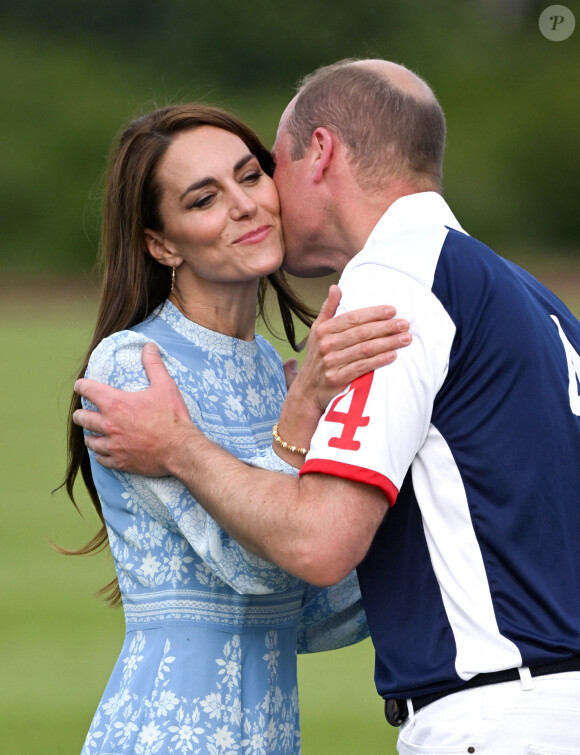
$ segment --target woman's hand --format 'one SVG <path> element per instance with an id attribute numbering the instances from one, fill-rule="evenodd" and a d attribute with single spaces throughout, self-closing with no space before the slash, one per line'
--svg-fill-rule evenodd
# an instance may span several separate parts
<path id="1" fill-rule="evenodd" d="M 308 339 L 306 356 L 297 377 L 305 397 L 314 401 L 322 414 L 331 399 L 358 377 L 393 362 L 396 358 L 396 350 L 410 344 L 409 323 L 405 320 L 393 318 L 396 313 L 394 307 L 386 305 L 375 306 L 347 312 L 335 317 L 335 313 L 341 298 L 339 286 L 332 285 L 318 317 L 313 324 Z"/>
<path id="2" fill-rule="evenodd" d="M 298 372 L 298 362 L 296 358 L 292 358 L 287 360 L 284 364 L 284 369 L 287 389 L 289 389 L 297 376 Z"/>
<path id="3" fill-rule="evenodd" d="M 339 287 L 332 285 L 318 317 L 313 323 L 307 344 L 307 351 L 302 366 L 296 375 L 296 360 L 289 360 L 285 365 L 288 394 L 282 410 L 277 429 L 281 438 L 294 446 L 308 448 L 318 422 L 330 400 L 344 389 L 354 380 L 362 375 L 392 363 L 396 358 L 396 350 L 411 344 L 408 321 L 394 318 L 395 310 L 392 306 L 382 305 L 351 311 L 334 317 L 341 295 Z M 303 457 L 282 447 L 279 443 L 274 443 L 274 450 L 286 461 L 294 466 L 301 466 Z"/>

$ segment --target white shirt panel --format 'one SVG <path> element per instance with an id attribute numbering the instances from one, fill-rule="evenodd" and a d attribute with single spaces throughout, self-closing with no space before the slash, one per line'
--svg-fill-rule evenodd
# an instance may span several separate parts
<path id="1" fill-rule="evenodd" d="M 480 672 L 519 667 L 522 663 L 521 655 L 516 645 L 501 635 L 498 627 L 480 547 L 473 526 L 465 490 L 458 468 L 448 444 L 435 427 L 431 425 L 423 447 L 412 465 L 413 488 L 421 511 L 426 540 L 431 560 L 457 647 L 456 670 L 461 679 L 468 680 Z"/>
<path id="2" fill-rule="evenodd" d="M 303 471 L 322 471 L 321 467 L 313 468 L 314 460 L 324 460 L 374 472 L 389 480 L 398 491 L 413 459 L 418 452 L 427 434 L 434 399 L 446 376 L 449 354 L 456 328 L 440 303 L 427 288 L 411 277 L 387 266 L 369 263 L 353 267 L 340 281 L 343 294 L 340 307 L 344 311 L 384 303 L 394 304 L 398 317 L 409 318 L 413 340 L 412 344 L 399 352 L 395 363 L 375 371 L 361 418 L 369 423 L 357 427 L 354 433 L 355 449 L 336 447 L 336 439 L 341 437 L 345 424 L 333 419 L 337 412 L 349 413 L 357 380 L 343 392 L 342 397 L 331 402 L 317 428 Z M 352 468 L 347 474 L 338 475 L 369 482 L 368 477 Z M 324 471 L 335 473 L 328 466 Z"/>

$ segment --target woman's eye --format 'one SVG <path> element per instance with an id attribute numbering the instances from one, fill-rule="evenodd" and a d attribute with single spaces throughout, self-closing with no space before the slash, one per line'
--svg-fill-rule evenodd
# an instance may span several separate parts
<path id="1" fill-rule="evenodd" d="M 207 194 L 202 196 L 197 199 L 191 204 L 191 208 L 202 209 L 210 205 L 213 199 L 214 195 L 212 194 Z"/>
<path id="2" fill-rule="evenodd" d="M 245 175 L 242 180 L 247 183 L 256 183 L 260 179 L 263 174 L 262 170 L 255 170 Z"/>

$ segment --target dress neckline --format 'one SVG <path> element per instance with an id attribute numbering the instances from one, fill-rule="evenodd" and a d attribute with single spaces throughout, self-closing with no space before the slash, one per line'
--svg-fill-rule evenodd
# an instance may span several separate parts
<path id="1" fill-rule="evenodd" d="M 194 344 L 209 349 L 213 352 L 231 356 L 252 357 L 255 353 L 257 348 L 256 335 L 250 342 L 209 329 L 186 317 L 170 300 L 166 300 L 163 304 L 158 307 L 154 314 L 164 321 L 167 325 L 177 332 L 183 337 Z"/>

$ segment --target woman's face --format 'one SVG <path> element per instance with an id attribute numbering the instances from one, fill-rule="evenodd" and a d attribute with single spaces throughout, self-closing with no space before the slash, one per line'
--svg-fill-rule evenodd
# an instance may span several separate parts
<path id="1" fill-rule="evenodd" d="M 157 179 L 161 187 L 160 212 L 163 229 L 156 233 L 146 233 L 162 238 L 165 248 L 171 251 L 182 281 L 186 283 L 188 274 L 205 282 L 231 283 L 254 280 L 271 273 L 280 267 L 283 257 L 283 246 L 278 195 L 273 180 L 263 172 L 257 159 L 238 136 L 213 126 L 203 126 L 177 136 L 160 162 L 157 171 Z"/>

